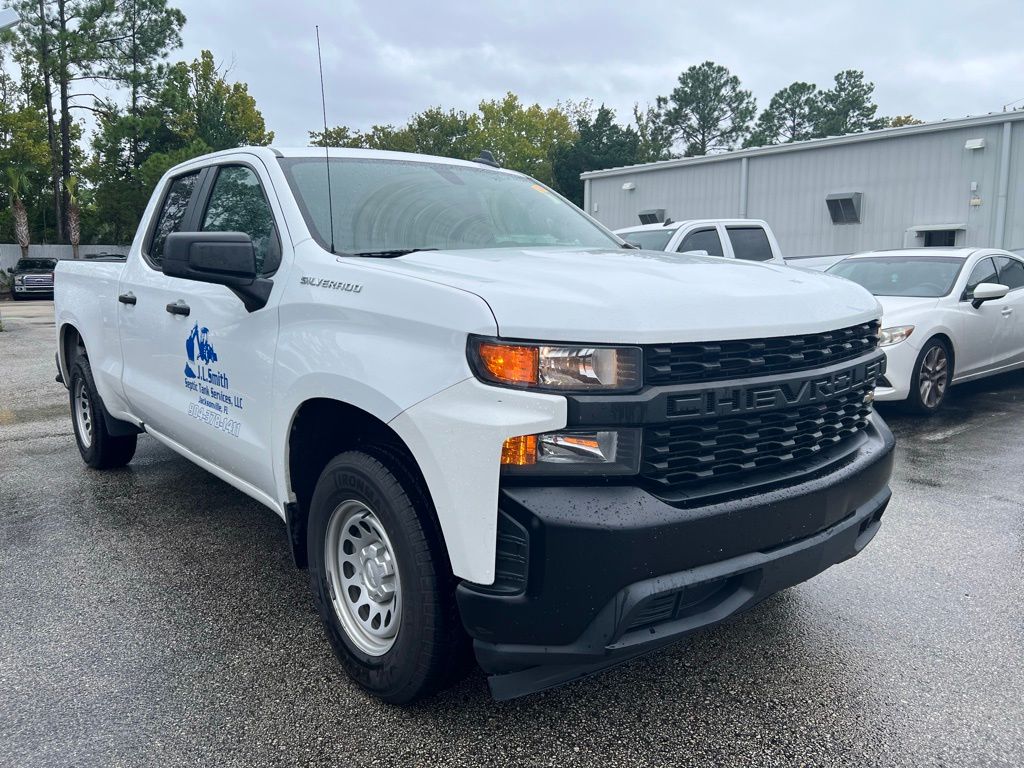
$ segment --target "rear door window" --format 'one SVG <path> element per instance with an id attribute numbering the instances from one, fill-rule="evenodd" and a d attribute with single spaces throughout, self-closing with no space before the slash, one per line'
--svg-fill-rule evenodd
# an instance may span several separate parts
<path id="1" fill-rule="evenodd" d="M 157 218 L 148 252 L 150 260 L 159 267 L 162 259 L 165 241 L 168 235 L 181 229 L 199 174 L 198 171 L 172 179 Z"/>
<path id="2" fill-rule="evenodd" d="M 1010 257 L 1000 256 L 996 258 L 999 275 L 999 283 L 1006 285 L 1012 290 L 1019 288 L 1024 287 L 1024 262 Z"/>
<path id="3" fill-rule="evenodd" d="M 728 235 L 736 258 L 745 260 L 758 261 L 771 261 L 774 256 L 767 234 L 762 227 L 727 227 Z"/>
<path id="4" fill-rule="evenodd" d="M 696 251 L 705 250 L 709 255 L 722 257 L 724 253 L 720 237 L 716 228 L 711 228 L 701 229 L 688 233 L 684 238 L 677 250 L 679 252 Z"/>

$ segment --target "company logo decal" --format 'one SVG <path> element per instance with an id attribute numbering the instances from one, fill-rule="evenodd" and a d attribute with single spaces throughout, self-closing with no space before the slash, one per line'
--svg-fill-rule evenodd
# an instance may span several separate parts
<path id="1" fill-rule="evenodd" d="M 185 341 L 186 361 L 184 369 L 184 387 L 195 399 L 188 404 L 188 415 L 234 437 L 239 437 L 241 425 L 240 417 L 244 404 L 244 397 L 232 393 L 228 375 L 222 369 L 211 367 L 220 360 L 209 338 L 209 329 L 196 323 Z"/>

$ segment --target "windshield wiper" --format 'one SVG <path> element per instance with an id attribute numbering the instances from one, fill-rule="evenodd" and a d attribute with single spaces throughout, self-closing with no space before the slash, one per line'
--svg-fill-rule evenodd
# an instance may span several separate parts
<path id="1" fill-rule="evenodd" d="M 350 255 L 362 257 L 370 257 L 393 258 L 417 252 L 430 251 L 434 251 L 439 250 L 436 248 L 412 248 L 408 249 L 402 249 L 356 252 Z"/>

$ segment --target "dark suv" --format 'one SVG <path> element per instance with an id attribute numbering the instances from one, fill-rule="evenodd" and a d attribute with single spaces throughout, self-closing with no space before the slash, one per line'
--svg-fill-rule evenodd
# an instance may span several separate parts
<path id="1" fill-rule="evenodd" d="M 23 258 L 18 261 L 14 269 L 11 290 L 13 300 L 32 298 L 53 298 L 54 272 L 57 260 L 42 258 Z"/>

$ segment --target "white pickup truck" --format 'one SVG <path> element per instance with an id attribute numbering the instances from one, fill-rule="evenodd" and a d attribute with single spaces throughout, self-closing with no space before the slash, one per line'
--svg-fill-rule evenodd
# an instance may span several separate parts
<path id="1" fill-rule="evenodd" d="M 855 283 L 769 264 L 635 250 L 539 182 L 490 163 L 357 150 L 243 148 L 198 158 L 170 170 L 156 188 L 126 259 L 61 261 L 56 270 L 57 377 L 68 385 L 75 436 L 85 464 L 97 469 L 127 465 L 143 432 L 281 515 L 298 565 L 306 568 L 328 639 L 353 680 L 388 702 L 410 702 L 446 684 L 471 644 L 497 699 L 532 692 L 597 671 L 712 625 L 859 552 L 874 537 L 890 495 L 893 438 L 872 409 L 873 390 L 884 369 L 877 300 Z"/>
<path id="2" fill-rule="evenodd" d="M 670 219 L 663 222 L 646 224 L 615 230 L 615 234 L 632 244 L 642 249 L 679 253 L 703 252 L 707 255 L 741 260 L 785 264 L 776 237 L 767 222 L 757 219 L 699 219 L 676 221 Z"/>

